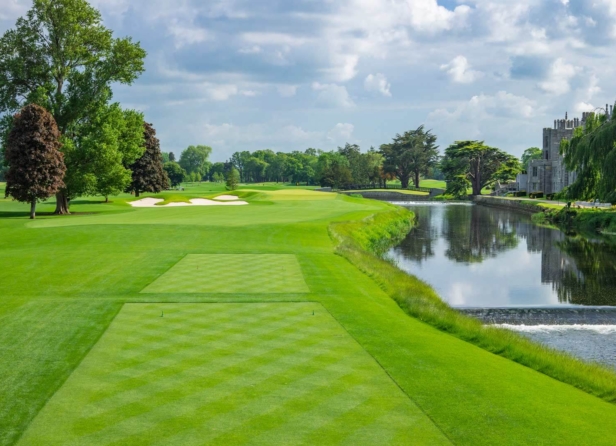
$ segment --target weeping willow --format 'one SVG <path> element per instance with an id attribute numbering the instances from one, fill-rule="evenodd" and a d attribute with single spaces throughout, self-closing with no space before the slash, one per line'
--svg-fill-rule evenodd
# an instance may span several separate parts
<path id="1" fill-rule="evenodd" d="M 564 163 L 568 170 L 577 172 L 577 180 L 565 190 L 567 198 L 588 200 L 597 199 L 608 202 L 616 203 L 616 116 L 597 115 L 593 113 L 586 119 L 585 126 L 576 128 L 571 140 L 562 140 L 560 150 L 564 158 Z"/>

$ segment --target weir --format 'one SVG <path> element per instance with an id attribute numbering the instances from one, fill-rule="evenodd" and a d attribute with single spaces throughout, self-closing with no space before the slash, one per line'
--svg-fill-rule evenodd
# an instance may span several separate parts
<path id="1" fill-rule="evenodd" d="M 536 308 L 529 307 L 525 308 L 461 308 L 457 311 L 478 319 L 487 324 L 539 325 L 616 325 L 616 308 L 606 307 L 543 308 Z"/>

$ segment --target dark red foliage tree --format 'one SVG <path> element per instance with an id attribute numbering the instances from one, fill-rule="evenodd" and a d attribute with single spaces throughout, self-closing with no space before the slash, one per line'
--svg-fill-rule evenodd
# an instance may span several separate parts
<path id="1" fill-rule="evenodd" d="M 160 147 L 160 143 L 156 136 L 156 132 L 150 123 L 144 123 L 144 127 L 145 145 L 146 149 L 143 156 L 130 166 L 132 173 L 132 181 L 130 185 L 129 190 L 134 192 L 137 197 L 143 192 L 151 192 L 156 193 L 169 188 L 169 179 L 163 167 L 163 159 Z"/>
<path id="2" fill-rule="evenodd" d="M 62 154 L 59 150 L 62 145 L 60 141 L 60 133 L 53 117 L 47 110 L 35 104 L 31 104 L 24 107 L 14 118 L 13 125 L 8 137 L 5 150 L 5 160 L 9 167 L 6 176 L 7 184 L 5 194 L 12 197 L 17 201 L 31 203 L 30 219 L 35 219 L 36 204 L 40 200 L 44 200 L 57 193 L 64 185 L 63 179 L 66 169 Z"/>

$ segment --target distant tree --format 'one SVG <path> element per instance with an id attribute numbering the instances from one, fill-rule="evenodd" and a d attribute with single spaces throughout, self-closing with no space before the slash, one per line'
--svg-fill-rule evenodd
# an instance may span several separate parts
<path id="1" fill-rule="evenodd" d="M 130 166 L 132 173 L 132 180 L 129 189 L 134 192 L 136 197 L 139 197 L 141 192 L 151 192 L 156 193 L 169 188 L 169 180 L 163 166 L 159 140 L 155 137 L 156 133 L 152 125 L 148 123 L 144 123 L 145 153 Z"/>
<path id="2" fill-rule="evenodd" d="M 340 153 L 334 152 L 327 153 L 322 153 L 319 157 L 318 165 L 317 169 L 319 177 L 319 182 L 322 187 L 330 187 L 338 189 L 343 187 L 347 187 L 351 185 L 353 181 L 348 159 Z"/>
<path id="3" fill-rule="evenodd" d="M 238 170 L 234 167 L 233 167 L 227 172 L 226 177 L 226 189 L 229 190 L 235 190 L 238 188 L 240 180 L 240 176 Z"/>
<path id="4" fill-rule="evenodd" d="M 181 153 L 179 163 L 186 172 L 191 175 L 197 173 L 199 177 L 196 181 L 199 181 L 203 176 L 207 175 L 210 164 L 208 160 L 212 151 L 211 147 L 202 145 L 194 146 L 191 145 Z"/>
<path id="5" fill-rule="evenodd" d="M 512 179 L 521 169 L 518 159 L 500 149 L 487 146 L 481 141 L 457 141 L 446 149 L 444 158 L 441 163 L 441 168 L 447 182 L 448 193 L 458 196 L 466 195 L 466 187 L 470 186 L 472 190 L 472 195 L 481 195 L 482 189 L 494 183 L 498 180 Z"/>
<path id="6" fill-rule="evenodd" d="M 164 164 L 164 169 L 170 181 L 172 187 L 178 186 L 185 180 L 186 176 L 186 171 L 176 162 L 170 161 Z"/>
<path id="7" fill-rule="evenodd" d="M 167 152 L 161 152 L 162 158 L 163 159 L 163 163 L 166 163 L 170 161 L 169 158 L 169 153 Z"/>
<path id="8" fill-rule="evenodd" d="M 244 170 L 244 166 L 248 159 L 252 156 L 249 151 L 244 151 L 242 152 L 237 152 L 233 153 L 230 161 L 233 165 L 238 171 L 240 176 L 240 181 L 246 181 L 245 176 Z"/>
<path id="9" fill-rule="evenodd" d="M 169 152 L 168 155 L 170 163 L 171 162 L 176 162 L 176 158 L 174 153 L 173 152 Z"/>
<path id="10" fill-rule="evenodd" d="M 438 147 L 436 144 L 436 136 L 432 134 L 430 130 L 425 131 L 423 125 L 414 130 L 408 131 L 401 135 L 397 134 L 392 143 L 382 145 L 380 151 L 383 156 L 383 167 L 386 172 L 393 173 L 400 181 L 403 188 L 408 188 L 409 182 L 412 178 L 415 187 L 419 187 L 420 178 L 428 173 L 430 169 L 438 163 L 439 157 Z"/>
<path id="11" fill-rule="evenodd" d="M 43 108 L 33 104 L 25 106 L 14 118 L 12 128 L 8 137 L 5 155 L 9 168 L 7 174 L 6 197 L 10 196 L 19 201 L 29 203 L 31 207 L 30 218 L 35 219 L 36 205 L 39 200 L 45 200 L 54 194 L 65 185 L 62 180 L 66 170 L 61 151 L 60 134 L 53 116 Z"/>
<path id="12" fill-rule="evenodd" d="M 212 181 L 218 183 L 220 183 L 224 181 L 225 179 L 224 174 L 223 174 L 219 172 L 215 172 L 212 177 Z"/>
<path id="13" fill-rule="evenodd" d="M 521 158 L 522 168 L 528 171 L 528 166 L 530 161 L 542 159 L 543 153 L 541 149 L 536 147 L 532 147 L 525 150 Z"/>
<path id="14" fill-rule="evenodd" d="M 218 173 L 220 178 L 221 177 L 222 177 L 224 182 L 225 163 L 219 162 L 215 162 L 217 163 L 213 163 L 209 170 L 208 174 L 210 182 L 211 181 L 216 182 L 214 175 Z"/>
<path id="15" fill-rule="evenodd" d="M 69 144 L 66 140 L 78 136 L 82 122 L 102 110 L 111 97 L 111 84 L 131 84 L 144 70 L 144 60 L 146 52 L 129 38 L 114 39 L 111 31 L 102 25 L 101 14 L 84 0 L 35 0 L 26 16 L 18 19 L 15 28 L 8 31 L 0 38 L 0 114 L 12 113 L 27 103 L 35 103 L 44 107 L 52 114 L 63 137 L 64 161 L 67 167 L 65 185 L 81 183 L 77 177 L 94 174 L 87 171 L 72 172 L 76 163 L 70 159 L 74 156 L 81 157 L 78 143 Z M 62 188 L 56 195 L 56 214 L 69 214 L 68 203 L 71 197 L 81 192 Z"/>

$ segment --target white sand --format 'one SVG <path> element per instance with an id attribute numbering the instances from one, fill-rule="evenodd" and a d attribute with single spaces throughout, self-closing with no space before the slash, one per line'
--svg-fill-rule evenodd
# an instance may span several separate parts
<path id="1" fill-rule="evenodd" d="M 222 202 L 199 198 L 190 200 L 190 203 L 182 202 L 175 202 L 160 206 L 155 205 L 165 200 L 159 199 L 149 197 L 128 203 L 132 206 L 137 207 L 155 208 L 162 207 L 173 207 L 196 206 L 214 206 L 245 205 L 249 204 L 244 201 Z"/>
<path id="2" fill-rule="evenodd" d="M 221 195 L 213 198 L 216 200 L 225 201 L 232 201 L 239 200 L 239 197 L 230 195 Z"/>

